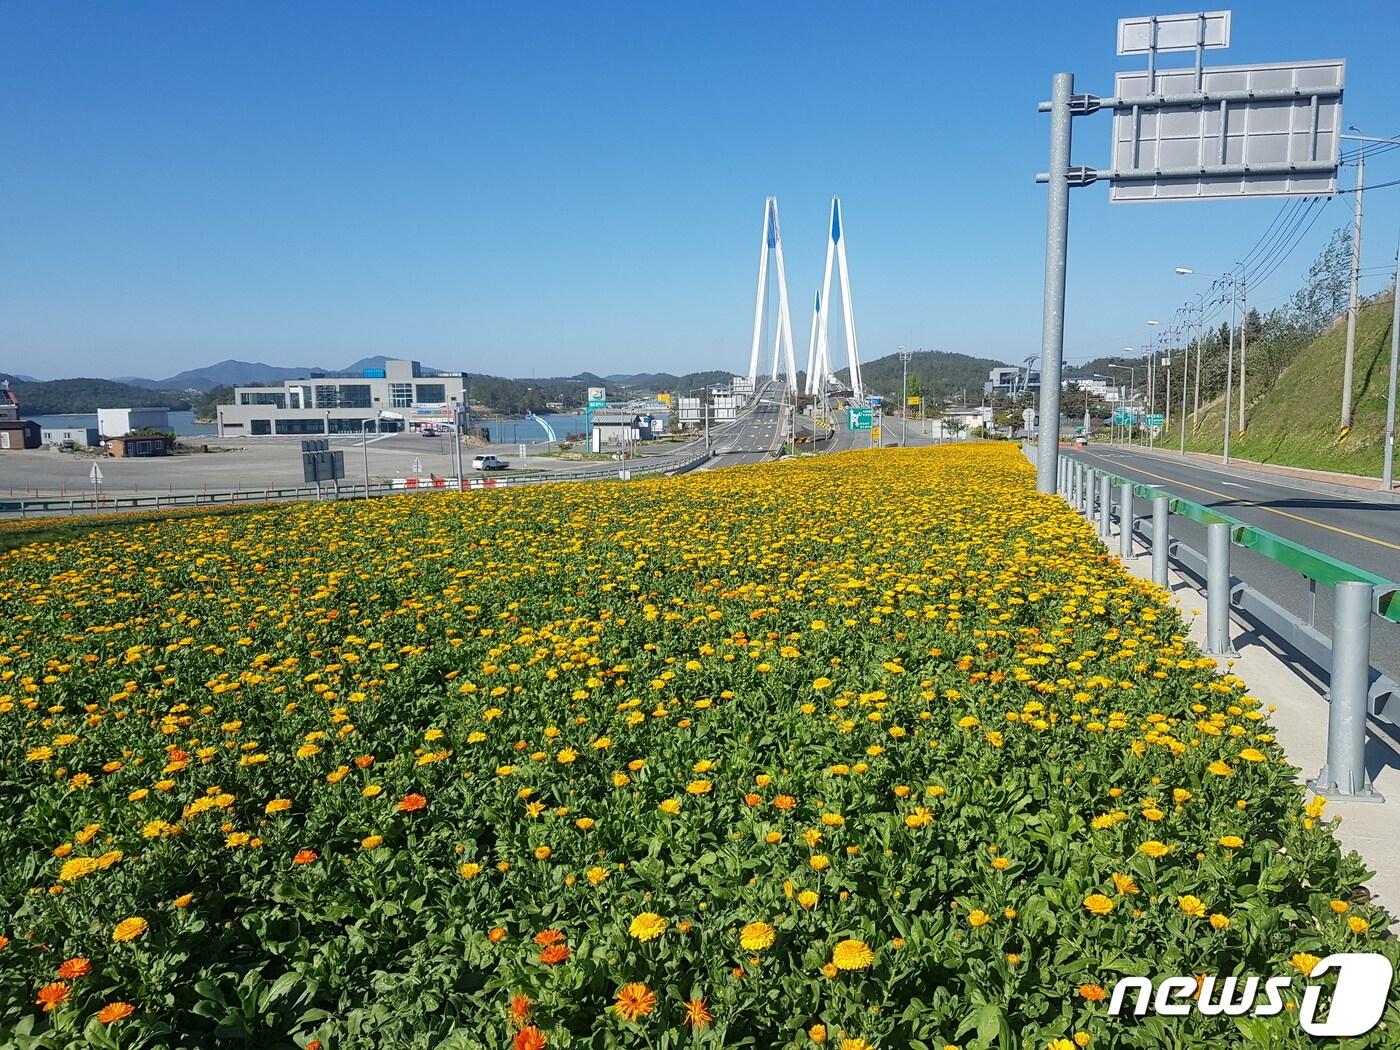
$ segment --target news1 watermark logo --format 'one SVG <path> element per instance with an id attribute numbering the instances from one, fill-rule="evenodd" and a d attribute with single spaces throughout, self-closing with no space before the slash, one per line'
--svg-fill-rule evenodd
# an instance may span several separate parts
<path id="1" fill-rule="evenodd" d="M 1126 977 L 1115 983 L 1109 1005 L 1109 1016 L 1118 1016 L 1131 1001 L 1131 1012 L 1141 1017 L 1149 1011 L 1162 1016 L 1186 1016 L 1194 1012 L 1204 1016 L 1274 1016 L 1285 1010 L 1285 1001 L 1293 1002 L 1293 976 L 1222 978 L 1207 975 L 1199 980 L 1193 976 L 1170 976 L 1155 982 L 1146 977 Z M 1374 953 L 1342 953 L 1325 956 L 1309 972 L 1298 1011 L 1298 1023 L 1311 1036 L 1343 1038 L 1366 1034 L 1376 1026 L 1385 1008 L 1393 977 L 1393 965 L 1385 956 Z M 1327 988 L 1316 979 L 1330 973 L 1336 973 L 1325 1018 L 1319 1018 L 1320 1002 Z"/>

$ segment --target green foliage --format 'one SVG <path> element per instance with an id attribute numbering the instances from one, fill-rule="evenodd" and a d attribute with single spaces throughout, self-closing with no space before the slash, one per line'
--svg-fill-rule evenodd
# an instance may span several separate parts
<path id="1" fill-rule="evenodd" d="M 923 393 L 932 400 L 960 399 L 965 390 L 970 403 L 975 403 L 981 396 L 990 371 L 1003 365 L 1000 361 L 944 351 L 915 351 L 909 360 L 908 373 L 911 385 L 917 380 Z M 866 391 L 892 399 L 897 405 L 901 392 L 905 366 L 897 353 L 860 364 L 862 378 Z M 836 376 L 849 383 L 849 369 L 841 369 Z"/>
<path id="2" fill-rule="evenodd" d="M 0 379 L 11 378 L 11 389 L 20 402 L 22 414 L 26 417 L 55 414 L 92 413 L 101 408 L 167 407 L 173 410 L 187 410 L 192 406 L 188 394 L 176 391 L 153 390 L 105 379 L 93 378 L 79 378 L 34 382 L 25 382 L 0 374 Z"/>

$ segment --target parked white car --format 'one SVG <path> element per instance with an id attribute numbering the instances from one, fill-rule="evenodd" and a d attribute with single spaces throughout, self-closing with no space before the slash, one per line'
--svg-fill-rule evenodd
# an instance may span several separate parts
<path id="1" fill-rule="evenodd" d="M 471 469 L 480 471 L 499 470 L 508 469 L 508 464 L 493 455 L 478 455 L 473 458 Z"/>

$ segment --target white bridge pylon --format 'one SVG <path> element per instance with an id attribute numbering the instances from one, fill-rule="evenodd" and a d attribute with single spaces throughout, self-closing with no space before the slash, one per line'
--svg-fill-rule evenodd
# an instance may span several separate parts
<path id="1" fill-rule="evenodd" d="M 823 285 L 817 296 L 813 335 L 810 345 L 805 393 L 816 395 L 822 392 L 827 383 L 835 379 L 830 357 L 828 334 L 828 323 L 833 261 L 838 264 L 845 336 L 851 389 L 855 401 L 860 404 L 864 398 L 848 268 L 840 198 L 834 196 L 832 200 Z"/>
<path id="2" fill-rule="evenodd" d="M 784 261 L 776 196 L 765 199 L 763 228 L 752 344 L 748 376 L 751 382 L 756 384 L 758 371 L 760 346 L 763 334 L 764 311 L 770 264 L 775 262 L 778 303 L 778 331 L 775 339 L 771 378 L 776 381 L 782 372 L 780 364 L 785 365 L 787 387 L 795 392 L 797 385 L 797 372 L 793 346 Z"/>

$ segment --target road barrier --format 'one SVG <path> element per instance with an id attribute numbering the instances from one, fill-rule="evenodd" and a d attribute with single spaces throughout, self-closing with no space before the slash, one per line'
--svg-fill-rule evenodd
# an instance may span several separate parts
<path id="1" fill-rule="evenodd" d="M 1204 506 L 1060 456 L 1057 492 L 1091 524 L 1107 547 L 1114 520 L 1118 524 L 1121 560 L 1131 560 L 1135 536 L 1152 554 L 1152 581 L 1165 587 L 1169 562 L 1204 588 L 1207 602 L 1206 653 L 1219 657 L 1235 656 L 1230 637 L 1231 615 L 1278 642 L 1329 677 L 1328 761 L 1308 785 L 1324 797 L 1362 801 L 1384 801 L 1371 785 L 1365 766 L 1366 718 L 1370 716 L 1400 727 L 1392 701 L 1400 696 L 1400 684 L 1369 664 L 1372 616 L 1390 624 L 1400 623 L 1400 584 Z M 1249 550 L 1307 578 L 1314 610 L 1317 584 L 1334 588 L 1333 636 L 1317 629 L 1313 615 L 1306 622 L 1230 572 L 1230 551 L 1235 545 Z M 1205 556 L 1170 534 L 1172 513 L 1205 526 L 1208 542 Z M 1134 497 L 1149 499 L 1152 509 L 1148 517 L 1135 514 Z M 1022 450 L 1034 464 L 1037 450 L 1027 443 Z M 1117 514 L 1111 505 L 1114 483 L 1119 487 Z"/>
<path id="2" fill-rule="evenodd" d="M 427 493 L 458 490 L 457 478 L 399 478 L 384 482 L 361 482 L 343 481 L 337 486 L 324 484 L 244 490 L 139 496 L 83 497 L 0 500 L 0 515 L 16 515 L 20 518 L 86 514 L 242 505 L 276 502 L 372 498 L 414 492 Z M 653 462 L 639 461 L 625 467 L 573 472 L 551 472 L 501 477 L 464 478 L 463 489 L 487 489 L 560 482 L 618 480 L 625 470 L 628 478 L 686 472 L 711 457 L 711 452 L 703 451 L 678 460 L 659 458 Z"/>

